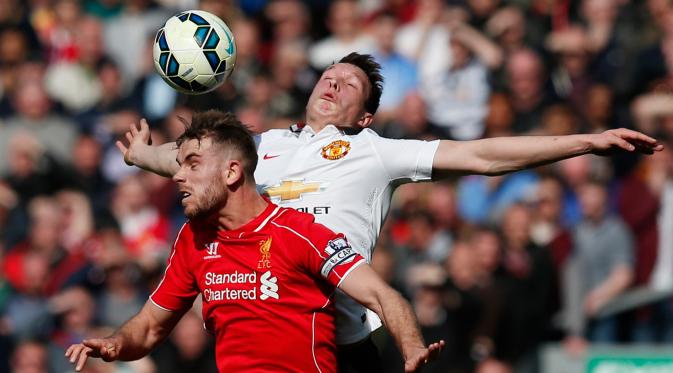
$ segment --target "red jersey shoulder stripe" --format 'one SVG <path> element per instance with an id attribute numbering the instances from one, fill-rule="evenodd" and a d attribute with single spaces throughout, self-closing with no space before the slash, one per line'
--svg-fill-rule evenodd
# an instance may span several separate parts
<path id="1" fill-rule="evenodd" d="M 325 259 L 320 250 L 318 250 L 312 242 L 306 237 L 297 232 L 291 228 L 277 223 L 275 221 L 270 223 L 278 227 L 283 228 L 293 233 L 305 241 L 317 252 L 321 259 Z"/>
<path id="2" fill-rule="evenodd" d="M 253 232 L 257 232 L 261 230 L 278 212 L 281 208 L 280 206 L 277 206 L 271 214 L 265 219 L 262 222 L 257 228 L 253 230 Z"/>

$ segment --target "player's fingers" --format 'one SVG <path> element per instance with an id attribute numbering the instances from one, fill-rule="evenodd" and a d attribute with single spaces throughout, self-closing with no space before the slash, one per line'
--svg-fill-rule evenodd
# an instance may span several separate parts
<path id="1" fill-rule="evenodd" d="M 632 151 L 635 150 L 635 146 L 622 138 L 618 136 L 613 136 L 611 143 L 616 146 L 623 149 L 628 151 Z"/>
<path id="2" fill-rule="evenodd" d="M 129 145 L 131 145 L 134 139 L 134 137 L 130 132 L 126 132 L 125 135 L 126 138 L 129 143 Z"/>
<path id="3" fill-rule="evenodd" d="M 138 135 L 139 134 L 139 130 L 136 124 L 135 123 L 131 123 L 133 124 L 130 124 L 130 131 L 134 137 Z"/>
<path id="4" fill-rule="evenodd" d="M 656 144 L 657 140 L 643 133 L 629 129 L 621 128 L 618 133 L 621 137 L 626 137 L 631 139 L 635 139 L 651 144 Z"/>
<path id="5" fill-rule="evenodd" d="M 149 126 L 145 118 L 142 118 L 140 122 L 140 132 L 143 133 L 148 133 L 148 135 L 150 131 Z"/>
<path id="6" fill-rule="evenodd" d="M 127 153 L 128 149 L 121 141 L 117 140 L 115 143 L 116 146 L 121 153 L 125 155 Z"/>
<path id="7" fill-rule="evenodd" d="M 80 344 L 75 344 L 77 345 L 71 345 L 66 352 L 66 357 L 68 357 L 70 362 L 73 363 L 77 360 L 79 353 L 79 351 L 83 348 L 85 347 Z"/>
<path id="8" fill-rule="evenodd" d="M 66 350 L 64 354 L 65 357 L 69 357 L 76 345 L 70 345 Z"/>
<path id="9" fill-rule="evenodd" d="M 87 348 L 80 352 L 79 358 L 76 365 L 75 370 L 79 372 L 80 371 L 82 370 L 89 356 L 89 352 L 92 350 L 89 348 Z"/>

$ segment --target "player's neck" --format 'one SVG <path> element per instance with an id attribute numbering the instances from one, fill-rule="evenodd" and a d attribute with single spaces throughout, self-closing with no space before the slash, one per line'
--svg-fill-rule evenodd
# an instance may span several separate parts
<path id="1" fill-rule="evenodd" d="M 251 221 L 263 212 L 268 207 L 268 202 L 261 197 L 255 188 L 244 186 L 229 195 L 226 204 L 220 211 L 218 215 L 218 229 L 227 230 L 234 230 L 239 228 Z"/>
<path id="2" fill-rule="evenodd" d="M 323 123 L 318 121 L 314 121 L 316 122 L 308 123 L 307 124 L 313 131 L 316 134 L 323 130 L 329 123 Z"/>

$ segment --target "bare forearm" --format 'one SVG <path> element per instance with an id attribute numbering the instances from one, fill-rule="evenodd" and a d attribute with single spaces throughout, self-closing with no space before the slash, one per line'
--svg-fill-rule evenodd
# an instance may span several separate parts
<path id="1" fill-rule="evenodd" d="M 174 326 L 174 322 L 170 320 L 166 322 L 157 322 L 156 318 L 152 316 L 152 312 L 146 304 L 141 312 L 129 320 L 116 331 L 108 338 L 116 340 L 118 344 L 119 353 L 118 360 L 129 361 L 140 359 L 148 354 L 162 341 L 166 338 Z"/>
<path id="2" fill-rule="evenodd" d="M 172 177 L 177 171 L 179 166 L 176 161 L 177 151 L 177 147 L 174 141 L 157 146 L 150 146 L 150 145 L 134 148 L 134 152 L 130 157 L 130 161 L 136 166 L 145 170 L 167 177 Z"/>
<path id="3" fill-rule="evenodd" d="M 588 135 L 572 135 L 568 136 L 529 136 L 492 138 L 469 141 L 442 141 L 435 156 L 433 167 L 437 176 L 452 173 L 479 174 L 494 176 L 538 166 L 579 155 L 588 153 L 592 150 Z"/>
<path id="4" fill-rule="evenodd" d="M 393 338 L 406 361 L 414 350 L 425 348 L 425 343 L 423 339 L 413 310 L 407 301 L 397 292 L 391 289 L 380 295 L 378 306 L 376 304 L 373 309 L 381 319 Z"/>

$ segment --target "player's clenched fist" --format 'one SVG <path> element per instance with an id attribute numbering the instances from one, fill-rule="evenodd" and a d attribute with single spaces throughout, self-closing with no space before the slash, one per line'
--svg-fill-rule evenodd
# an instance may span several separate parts
<path id="1" fill-rule="evenodd" d="M 119 355 L 119 347 L 117 342 L 114 339 L 106 338 L 104 339 L 91 339 L 85 340 L 81 343 L 72 345 L 66 350 L 65 355 L 75 366 L 75 371 L 81 371 L 88 357 L 100 358 L 106 361 L 113 361 L 117 359 Z"/>

